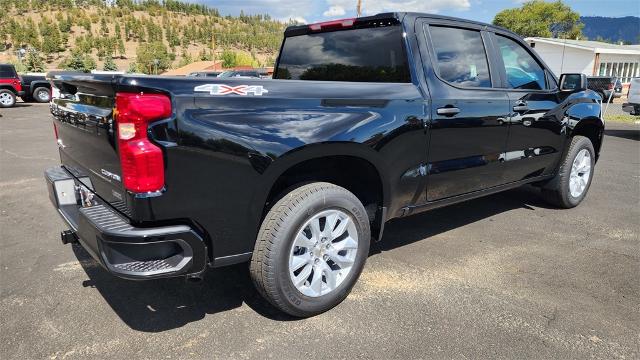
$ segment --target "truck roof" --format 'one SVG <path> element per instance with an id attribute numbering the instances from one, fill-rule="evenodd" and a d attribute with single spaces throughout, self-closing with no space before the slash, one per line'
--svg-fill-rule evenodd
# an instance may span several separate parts
<path id="1" fill-rule="evenodd" d="M 365 22 L 380 19 L 397 19 L 398 21 L 413 20 L 417 18 L 425 18 L 445 20 L 476 25 L 485 27 L 489 29 L 497 30 L 508 33 L 519 38 L 523 37 L 505 28 L 487 23 L 455 17 L 434 14 L 415 12 L 387 12 L 385 13 L 379 13 L 375 15 L 364 17 L 355 18 L 353 20 Z M 301 34 L 301 32 L 307 32 L 311 24 L 297 25 L 290 26 L 285 29 L 285 36 L 292 36 Z M 324 22 L 320 22 L 319 24 L 326 23 Z M 339 19 L 332 21 L 340 21 Z"/>

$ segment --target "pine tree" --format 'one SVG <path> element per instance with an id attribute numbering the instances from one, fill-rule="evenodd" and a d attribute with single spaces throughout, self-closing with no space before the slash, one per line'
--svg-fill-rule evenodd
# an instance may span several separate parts
<path id="1" fill-rule="evenodd" d="M 44 66 L 44 62 L 40 54 L 37 50 L 33 49 L 29 49 L 26 58 L 25 63 L 27 71 L 34 72 L 44 72 L 45 68 Z"/>
<path id="2" fill-rule="evenodd" d="M 133 62 L 131 62 L 127 71 L 127 73 L 134 73 L 138 72 L 138 68 L 137 63 Z"/>
<path id="3" fill-rule="evenodd" d="M 124 58 L 126 54 L 126 51 L 124 41 L 121 39 L 123 38 L 118 38 L 118 46 L 117 50 L 120 56 L 120 58 Z"/>
<path id="4" fill-rule="evenodd" d="M 116 71 L 119 69 L 113 60 L 113 59 L 110 55 L 106 55 L 103 67 L 104 72 L 105 71 Z"/>
<path id="5" fill-rule="evenodd" d="M 83 63 L 84 58 L 83 54 L 76 50 L 75 49 L 72 53 L 70 58 L 65 59 L 59 66 L 66 70 L 84 71 L 84 61 Z"/>
<path id="6" fill-rule="evenodd" d="M 97 66 L 96 62 L 91 55 L 85 55 L 84 59 L 83 60 L 83 67 L 84 65 L 83 71 L 85 72 L 89 72 L 97 68 Z"/>
<path id="7" fill-rule="evenodd" d="M 180 67 L 186 66 L 187 65 L 193 63 L 193 60 L 191 56 L 188 52 L 183 52 L 182 58 L 181 59 L 178 65 Z"/>

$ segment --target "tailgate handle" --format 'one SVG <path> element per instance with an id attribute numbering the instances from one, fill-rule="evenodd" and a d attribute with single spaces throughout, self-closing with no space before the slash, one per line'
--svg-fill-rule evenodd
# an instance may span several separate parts
<path id="1" fill-rule="evenodd" d="M 439 108 L 437 109 L 437 113 L 438 115 L 449 116 L 453 116 L 459 113 L 460 111 L 460 109 L 456 107 L 448 106 L 446 107 Z"/>

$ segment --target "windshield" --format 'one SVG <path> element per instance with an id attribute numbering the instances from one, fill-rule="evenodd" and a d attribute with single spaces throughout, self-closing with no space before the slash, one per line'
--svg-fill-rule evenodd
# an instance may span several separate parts
<path id="1" fill-rule="evenodd" d="M 411 82 L 410 73 L 402 35 L 402 30 L 399 24 L 385 27 L 363 28 L 286 37 L 274 79 L 288 79 L 365 82 Z"/>

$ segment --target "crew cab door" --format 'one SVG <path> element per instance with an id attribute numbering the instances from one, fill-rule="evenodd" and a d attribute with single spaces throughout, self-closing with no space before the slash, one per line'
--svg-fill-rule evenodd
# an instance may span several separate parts
<path id="1" fill-rule="evenodd" d="M 509 130 L 509 137 L 504 157 L 505 179 L 508 183 L 548 174 L 554 171 L 560 156 L 564 140 L 563 131 L 563 112 L 559 105 L 561 101 L 559 96 L 557 84 L 550 72 L 536 56 L 528 45 L 506 33 L 491 33 L 491 38 L 494 45 L 496 59 L 503 85 L 507 92 L 510 101 Z"/>
<path id="2" fill-rule="evenodd" d="M 500 82 L 496 66 L 488 55 L 493 49 L 487 32 L 479 26 L 433 19 L 423 19 L 418 22 L 424 36 L 421 52 L 431 98 L 431 119 L 429 132 L 430 140 L 428 157 L 427 200 L 432 201 L 493 187 L 505 183 L 501 157 L 506 145 L 508 134 L 509 99 L 504 89 L 497 88 Z"/>

